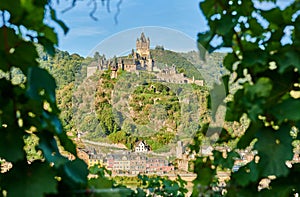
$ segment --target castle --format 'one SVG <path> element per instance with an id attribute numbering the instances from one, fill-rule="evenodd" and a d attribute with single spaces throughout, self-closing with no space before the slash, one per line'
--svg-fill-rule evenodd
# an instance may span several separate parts
<path id="1" fill-rule="evenodd" d="M 141 70 L 152 72 L 154 69 L 156 72 L 156 76 L 158 81 L 170 83 L 175 83 L 182 84 L 193 83 L 203 87 L 204 83 L 203 80 L 195 80 L 194 77 L 192 79 L 188 78 L 182 73 L 178 73 L 174 64 L 168 68 L 167 64 L 165 69 L 158 69 L 151 55 L 150 46 L 150 39 L 146 37 L 143 31 L 140 36 L 136 41 L 136 50 L 132 49 L 132 51 L 129 55 L 121 57 L 115 57 L 117 58 L 107 60 L 103 54 L 103 56 L 97 55 L 97 60 L 92 62 L 87 68 L 87 77 L 91 76 L 98 70 L 106 70 L 111 69 L 111 78 L 117 78 L 118 70 L 122 70 L 130 72 L 143 71 Z"/>
<path id="2" fill-rule="evenodd" d="M 95 70 L 104 70 L 110 67 L 110 68 L 112 72 L 111 77 L 113 78 L 117 78 L 117 70 L 119 69 L 131 72 L 133 72 L 138 70 L 142 70 L 153 71 L 154 63 L 154 61 L 151 56 L 150 49 L 150 39 L 145 37 L 144 33 L 142 32 L 140 36 L 140 38 L 137 38 L 136 43 L 136 51 L 132 50 L 131 55 L 130 53 L 127 57 L 123 57 L 117 58 L 113 61 L 109 61 L 105 60 L 98 62 L 101 64 L 92 64 L 87 67 L 87 77 L 91 76 L 92 75 L 97 71 Z"/>
<path id="3" fill-rule="evenodd" d="M 137 38 L 136 43 L 136 50 L 135 52 L 132 48 L 132 53 L 127 56 L 128 57 L 119 58 L 117 59 L 117 63 L 113 66 L 112 67 L 112 78 L 116 78 L 117 76 L 117 70 L 119 69 L 127 71 L 132 72 L 139 70 L 142 70 L 153 71 L 154 64 L 154 60 L 151 58 L 150 49 L 150 41 L 149 36 L 146 40 L 146 38 L 143 32 L 142 31 L 140 38 Z"/>

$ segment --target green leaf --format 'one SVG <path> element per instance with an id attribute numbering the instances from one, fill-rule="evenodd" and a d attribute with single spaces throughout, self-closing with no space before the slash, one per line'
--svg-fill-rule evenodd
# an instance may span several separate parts
<path id="1" fill-rule="evenodd" d="M 204 162 L 203 161 L 203 157 L 198 157 L 195 162 L 195 166 L 198 166 L 194 170 L 197 175 L 197 178 L 192 182 L 197 183 L 198 183 L 202 185 L 207 185 L 211 183 L 214 178 L 215 174 L 215 170 L 211 169 L 211 162 L 207 157 L 208 161 Z"/>
<path id="2" fill-rule="evenodd" d="M 268 21 L 274 25 L 276 24 L 276 26 L 280 26 L 284 21 L 283 14 L 282 16 L 282 11 L 277 7 L 278 8 L 274 8 L 266 11 L 261 11 L 261 15 Z M 273 27 L 274 29 L 274 26 Z"/>
<path id="3" fill-rule="evenodd" d="M 47 194 L 53 194 L 57 192 L 56 188 L 57 182 L 54 177 L 55 177 L 55 173 L 51 167 L 47 163 L 43 163 L 39 161 L 36 161 L 28 165 L 26 162 L 19 162 L 14 164 L 11 170 L 4 174 L 1 185 L 1 189 L 7 190 L 8 196 L 13 197 L 34 197 L 32 196 L 39 197 L 43 197 Z"/>
<path id="4" fill-rule="evenodd" d="M 23 159 L 25 155 L 23 149 L 24 145 L 23 136 L 23 132 L 18 126 L 16 122 L 17 121 L 15 108 L 14 107 L 14 103 L 11 98 L 13 97 L 13 86 L 8 81 L 4 79 L 0 79 L 0 87 L 2 87 L 0 90 L 0 133 L 0 158 L 4 158 L 8 161 L 14 162 Z"/>
<path id="5" fill-rule="evenodd" d="M 244 149 L 249 146 L 251 142 L 255 139 L 255 135 L 256 133 L 262 126 L 261 122 L 252 123 L 254 122 L 252 122 L 249 126 L 245 133 L 243 134 L 245 135 L 242 135 L 237 144 L 237 148 L 242 149 Z"/>
<path id="6" fill-rule="evenodd" d="M 82 160 L 77 158 L 76 160 L 70 161 L 64 165 L 63 169 L 66 177 L 62 177 L 64 178 L 62 179 L 67 178 L 68 183 L 72 185 L 73 184 L 83 184 L 83 185 L 87 183 L 87 179 L 88 173 L 87 164 Z"/>
<path id="7" fill-rule="evenodd" d="M 259 169 L 254 161 L 252 161 L 247 164 L 247 165 L 240 167 L 238 171 L 234 173 L 233 173 L 232 177 L 239 185 L 244 186 L 248 185 L 249 183 L 258 181 L 259 175 Z"/>
<path id="8" fill-rule="evenodd" d="M 261 36 L 261 35 L 264 30 L 260 23 L 259 24 L 256 18 L 250 18 L 249 21 L 250 28 L 249 28 L 251 31 L 253 36 Z"/>
<path id="9" fill-rule="evenodd" d="M 289 67 L 294 67 L 298 69 L 298 72 L 300 72 L 300 61 L 299 52 L 295 49 L 291 48 L 289 51 L 281 52 L 277 53 L 275 57 L 276 62 L 277 61 L 279 68 L 279 72 L 282 73 L 286 71 Z"/>
<path id="10" fill-rule="evenodd" d="M 38 61 L 37 63 L 38 56 L 35 45 L 33 43 L 29 42 L 22 41 L 21 43 L 20 41 L 16 47 L 14 47 L 14 52 L 8 56 L 10 62 L 12 66 L 19 67 L 25 75 L 27 72 L 28 67 L 33 66 L 31 67 L 38 66 Z"/>
<path id="11" fill-rule="evenodd" d="M 225 159 L 222 155 L 222 152 L 220 152 L 215 150 L 213 151 L 214 159 L 214 164 L 218 166 L 221 166 L 223 168 L 231 169 L 233 166 L 236 158 L 239 158 L 239 154 L 237 152 L 233 151 L 231 151 L 227 153 L 227 157 Z"/>
<path id="12" fill-rule="evenodd" d="M 260 159 L 258 165 L 262 172 L 262 176 L 274 175 L 278 177 L 281 176 L 285 176 L 288 174 L 289 170 L 285 162 L 292 159 L 293 157 L 292 136 L 291 138 L 290 133 L 291 127 L 284 125 L 280 129 L 276 131 L 269 128 L 260 129 L 257 135 L 258 140 L 254 147 L 258 152 Z"/>
<path id="13" fill-rule="evenodd" d="M 199 45 L 200 42 L 201 46 L 205 48 L 206 49 L 208 49 L 210 46 L 210 42 L 213 38 L 214 34 L 210 31 L 208 31 L 204 33 L 199 33 L 198 36 L 198 44 Z M 199 46 L 198 47 L 201 52 L 203 53 L 201 54 L 205 54 L 202 52 L 204 50 L 200 48 L 202 47 L 199 47 Z M 202 59 L 204 59 L 204 57 L 206 56 L 202 55 Z"/>
<path id="14" fill-rule="evenodd" d="M 207 0 L 205 1 L 204 1 L 200 3 L 200 7 L 206 18 L 207 19 L 209 20 L 211 16 L 215 14 L 216 10 L 213 10 L 212 7 L 216 7 L 217 1 L 213 0 Z"/>
<path id="15" fill-rule="evenodd" d="M 267 70 L 269 68 L 268 61 L 268 55 L 265 51 L 258 49 L 254 50 L 253 50 L 245 52 L 243 56 L 242 65 L 246 67 L 252 67 L 255 73 Z M 254 57 L 256 58 L 253 58 Z"/>
<path id="16" fill-rule="evenodd" d="M 1 134 L 0 141 L 0 157 L 5 159 L 8 161 L 14 162 L 24 158 L 25 155 L 23 149 L 24 145 L 25 145 L 22 137 L 22 133 L 20 129 L 16 127 L 5 128 L 1 127 L 0 130 L 0 136 Z M 9 129 L 13 129 L 14 132 L 13 132 Z"/>
<path id="17" fill-rule="evenodd" d="M 41 68 L 37 67 L 30 67 L 29 70 L 28 74 L 27 93 L 31 99 L 42 101 L 42 98 L 46 95 L 51 103 L 55 103 L 55 94 L 56 84 L 54 78 L 45 70 Z M 45 91 L 44 93 L 41 91 Z"/>
<path id="18" fill-rule="evenodd" d="M 270 95 L 273 85 L 272 87 L 272 82 L 270 78 L 264 77 L 260 77 L 257 82 L 253 85 L 245 86 L 245 94 L 249 96 L 250 96 L 250 100 L 253 100 L 260 97 L 268 97 Z"/>
<path id="19" fill-rule="evenodd" d="M 53 42 L 47 38 L 43 36 L 39 36 L 37 37 L 38 39 L 39 44 L 41 44 L 44 48 L 45 51 L 52 56 L 56 55 L 55 54 L 55 50 Z"/>
<path id="20" fill-rule="evenodd" d="M 43 29 L 42 33 L 39 34 L 42 36 L 43 36 L 50 41 L 52 45 L 56 45 L 58 44 L 58 40 L 57 35 L 55 32 L 54 28 L 46 26 Z"/>
<path id="21" fill-rule="evenodd" d="M 58 135 L 61 145 L 63 146 L 65 150 L 74 155 L 77 155 L 76 150 L 76 146 L 71 139 L 67 136 L 66 132 L 62 132 L 62 133 Z"/>
<path id="22" fill-rule="evenodd" d="M 98 178 L 93 178 L 88 181 L 88 184 L 90 188 L 95 188 L 100 190 L 101 189 L 106 189 L 108 190 L 102 190 L 104 191 L 100 193 L 103 195 L 107 195 L 113 191 L 108 189 L 110 189 L 114 187 L 113 186 L 114 181 L 109 179 L 106 177 L 100 177 Z"/>
<path id="23" fill-rule="evenodd" d="M 233 71 L 232 68 L 233 64 L 238 61 L 239 61 L 239 60 L 236 55 L 232 54 L 234 53 L 230 53 L 226 55 L 223 61 L 224 67 L 228 69 L 228 70 L 232 72 Z"/>
<path id="24" fill-rule="evenodd" d="M 39 143 L 38 148 L 43 151 L 43 155 L 45 158 L 49 163 L 53 162 L 54 163 L 54 167 L 58 168 L 68 162 L 68 159 L 62 156 L 59 151 L 58 148 L 58 146 L 56 141 L 52 134 L 45 131 L 42 131 L 37 134 L 39 138 Z"/>
<path id="25" fill-rule="evenodd" d="M 300 100 L 298 99 L 289 98 L 284 100 L 272 108 L 270 112 L 281 122 L 285 120 L 292 120 L 296 121 L 300 120 L 300 114 L 298 110 L 296 109 L 300 109 Z"/>
<path id="26" fill-rule="evenodd" d="M 217 20 L 217 24 L 218 28 L 217 27 L 216 32 L 218 35 L 222 35 L 225 36 L 229 34 L 231 32 L 232 32 L 234 27 L 235 27 L 236 23 L 232 15 L 226 14 L 227 15 L 222 15 L 221 19 L 219 20 Z M 232 34 L 232 33 L 230 34 L 231 36 Z"/>
<path id="27" fill-rule="evenodd" d="M 2 26 L 0 29 L 0 57 L 0 69 L 4 71 L 5 72 L 10 70 L 11 66 L 10 63 L 11 65 L 11 53 L 10 53 L 16 46 L 18 42 L 22 42 L 21 41 L 16 35 L 14 30 L 5 26 Z"/>

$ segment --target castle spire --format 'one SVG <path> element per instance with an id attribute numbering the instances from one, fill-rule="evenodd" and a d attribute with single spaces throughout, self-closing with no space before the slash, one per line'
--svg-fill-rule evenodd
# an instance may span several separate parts
<path id="1" fill-rule="evenodd" d="M 144 42 L 146 41 L 146 38 L 143 31 L 141 34 L 140 40 Z"/>

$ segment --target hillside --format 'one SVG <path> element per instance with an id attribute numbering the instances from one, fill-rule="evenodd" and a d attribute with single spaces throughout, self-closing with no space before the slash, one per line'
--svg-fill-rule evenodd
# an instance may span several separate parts
<path id="1" fill-rule="evenodd" d="M 133 73 L 119 72 L 119 79 L 110 79 L 110 70 L 99 72 L 88 80 L 95 80 L 88 84 L 97 84 L 94 103 L 95 105 L 94 113 L 89 113 L 88 122 L 84 115 L 78 117 L 81 124 L 80 128 L 87 128 L 83 137 L 89 140 L 100 141 L 108 143 L 121 143 L 126 145 L 130 149 L 134 147 L 134 143 L 139 140 L 145 140 L 151 147 L 154 151 L 163 149 L 166 151 L 170 150 L 169 144 L 175 144 L 178 139 L 188 138 L 196 132 L 199 127 L 199 111 L 204 111 L 199 109 L 202 105 L 203 99 L 199 99 L 198 96 L 205 98 L 208 92 L 204 87 L 194 86 L 187 84 L 178 85 L 176 88 L 184 92 L 188 87 L 194 96 L 190 95 L 188 98 L 184 98 L 174 87 L 158 82 L 146 82 L 142 80 L 136 84 L 137 75 Z M 86 83 L 77 90 L 82 93 L 74 93 L 77 95 L 83 94 L 90 87 Z M 140 72 L 138 76 L 142 79 L 148 79 L 154 76 L 146 72 Z M 91 101 L 87 101 L 81 96 L 82 103 L 77 106 L 87 106 Z M 100 122 L 91 121 L 92 116 Z M 188 100 L 192 101 L 189 103 L 184 103 Z M 122 77 L 127 80 L 122 82 Z"/>
<path id="2" fill-rule="evenodd" d="M 91 77 L 85 80 L 86 70 L 86 66 L 95 61 L 98 56 L 85 58 L 81 57 L 76 54 L 71 54 L 58 50 L 54 57 L 47 56 L 42 52 L 40 52 L 40 58 L 41 65 L 47 69 L 55 78 L 57 82 L 57 100 L 61 113 L 60 117 L 66 130 L 75 137 L 77 133 L 85 134 L 81 137 L 95 141 L 100 141 L 108 143 L 121 143 L 126 145 L 129 149 L 134 147 L 134 143 L 138 140 L 144 140 L 151 146 L 153 150 L 170 150 L 170 145 L 180 139 L 190 138 L 198 129 L 201 123 L 198 112 L 207 115 L 204 109 L 203 99 L 208 94 L 207 89 L 187 84 L 176 84 L 176 86 L 167 83 L 155 82 L 155 75 L 146 72 L 142 72 L 138 75 L 119 70 L 119 77 L 123 76 L 125 80 L 122 82 L 121 78 L 115 79 L 110 79 L 110 70 L 97 72 Z M 153 56 L 161 65 L 165 64 L 170 65 L 176 64 L 176 68 L 180 72 L 190 73 L 191 77 L 194 68 L 190 62 L 177 53 L 166 50 L 161 51 L 153 50 Z M 123 102 L 125 97 L 128 105 L 117 106 L 118 99 Z M 118 92 L 121 92 L 120 83 L 123 88 L 122 90 L 125 94 L 118 96 Z M 138 77 L 141 81 L 138 84 L 138 86 L 134 85 Z M 194 98 L 184 95 L 199 95 Z M 153 80 L 153 82 L 145 82 L 148 80 Z M 130 73 L 131 77 L 127 77 Z"/>
<path id="3" fill-rule="evenodd" d="M 199 52 L 195 51 L 191 51 L 184 53 L 180 53 L 180 55 L 193 64 L 198 70 L 206 81 L 206 85 L 212 86 L 212 82 L 217 80 L 228 71 L 223 67 L 222 63 L 224 56 L 225 58 L 226 53 L 220 53 L 216 52 L 211 54 L 207 54 L 206 59 L 205 61 L 201 60 L 199 54 Z"/>
<path id="4" fill-rule="evenodd" d="M 151 50 L 151 54 L 154 60 L 157 67 L 161 69 L 165 67 L 166 65 L 169 66 L 175 65 L 177 72 L 182 73 L 183 73 L 189 78 L 193 78 L 193 76 L 196 80 L 200 80 L 203 79 L 203 78 L 200 73 L 197 69 L 194 64 L 181 54 L 179 53 L 161 48 L 158 48 Z"/>

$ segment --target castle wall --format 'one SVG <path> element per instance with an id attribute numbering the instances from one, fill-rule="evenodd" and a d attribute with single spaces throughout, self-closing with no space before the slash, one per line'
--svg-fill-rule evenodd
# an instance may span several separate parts
<path id="1" fill-rule="evenodd" d="M 87 66 L 87 77 L 89 77 L 93 75 L 98 69 L 98 67 L 96 66 Z"/>

